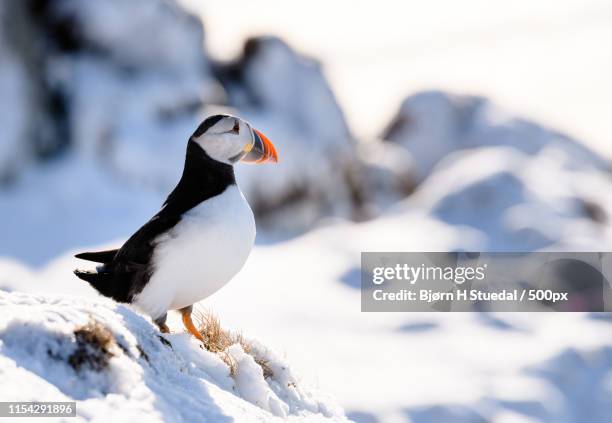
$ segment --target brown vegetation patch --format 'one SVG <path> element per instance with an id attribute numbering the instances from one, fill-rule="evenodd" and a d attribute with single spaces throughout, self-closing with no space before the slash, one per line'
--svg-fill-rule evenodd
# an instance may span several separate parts
<path id="1" fill-rule="evenodd" d="M 74 330 L 74 334 L 77 346 L 73 353 L 68 358 L 68 362 L 77 372 L 83 368 L 89 368 L 95 371 L 100 371 L 108 366 L 110 358 L 115 355 L 112 351 L 113 347 L 116 343 L 115 339 L 111 331 L 107 327 L 96 321 L 93 320 L 83 326 L 79 327 Z"/>
<path id="2" fill-rule="evenodd" d="M 199 330 L 204 339 L 203 345 L 205 349 L 216 354 L 229 366 L 231 375 L 234 376 L 237 369 L 235 361 L 227 351 L 229 347 L 235 344 L 240 344 L 245 353 L 252 356 L 255 361 L 262 369 L 264 378 L 272 377 L 273 373 L 266 360 L 256 355 L 252 344 L 240 334 L 233 333 L 222 328 L 219 319 L 210 312 L 201 312 L 199 311 L 195 313 L 195 318 L 198 324 Z"/>

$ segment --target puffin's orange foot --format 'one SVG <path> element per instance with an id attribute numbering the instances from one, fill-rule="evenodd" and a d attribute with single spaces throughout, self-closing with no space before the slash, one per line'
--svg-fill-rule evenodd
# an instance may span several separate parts
<path id="1" fill-rule="evenodd" d="M 162 316 L 154 320 L 160 331 L 160 332 L 165 333 L 169 333 L 170 331 L 167 325 L 166 326 L 167 313 Z"/>
<path id="2" fill-rule="evenodd" d="M 180 310 L 182 316 L 182 320 L 184 325 L 188 332 L 201 341 L 204 342 L 204 339 L 200 332 L 198 331 L 193 322 L 191 316 L 192 310 L 192 306 L 188 306 Z"/>

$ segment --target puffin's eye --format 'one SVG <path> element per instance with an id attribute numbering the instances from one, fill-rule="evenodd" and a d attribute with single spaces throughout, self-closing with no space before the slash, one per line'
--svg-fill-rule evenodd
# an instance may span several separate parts
<path id="1" fill-rule="evenodd" d="M 240 126 L 238 121 L 236 120 L 233 127 L 230 133 L 239 134 Z"/>

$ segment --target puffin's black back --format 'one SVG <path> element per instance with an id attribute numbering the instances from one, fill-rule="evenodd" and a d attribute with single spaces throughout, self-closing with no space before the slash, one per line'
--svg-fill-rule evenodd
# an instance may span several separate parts
<path id="1" fill-rule="evenodd" d="M 75 270 L 76 275 L 89 283 L 102 294 L 121 302 L 131 302 L 136 294 L 140 293 L 153 273 L 153 263 L 151 263 L 155 247 L 155 240 L 162 234 L 171 230 L 180 221 L 183 214 L 204 201 L 220 194 L 229 186 L 235 184 L 235 176 L 232 166 L 212 159 L 199 145 L 190 139 L 188 143 L 184 170 L 179 183 L 167 198 L 161 210 L 126 241 L 120 249 L 93 253 L 83 253 L 75 256 L 82 259 L 104 263 L 96 272 L 90 272 Z M 213 116 L 202 123 L 193 136 L 198 136 L 219 120 L 222 116 Z"/>

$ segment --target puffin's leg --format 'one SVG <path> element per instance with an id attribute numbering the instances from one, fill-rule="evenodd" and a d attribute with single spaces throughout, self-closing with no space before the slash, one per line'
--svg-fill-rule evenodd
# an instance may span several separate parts
<path id="1" fill-rule="evenodd" d="M 182 316 L 182 320 L 184 325 L 188 332 L 201 341 L 204 342 L 204 340 L 201 334 L 197 329 L 194 324 L 191 317 L 192 310 L 193 306 L 189 306 L 184 308 L 180 309 Z"/>
<path id="2" fill-rule="evenodd" d="M 169 333 L 169 329 L 167 325 L 166 326 L 167 313 L 164 313 L 164 315 L 154 320 L 154 322 L 159 328 L 160 332 L 165 333 Z"/>

